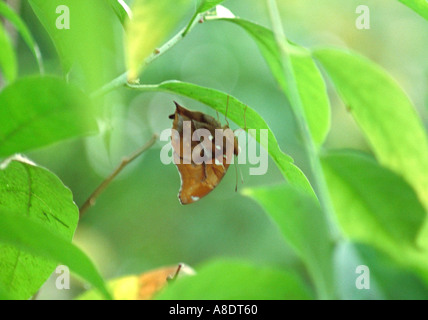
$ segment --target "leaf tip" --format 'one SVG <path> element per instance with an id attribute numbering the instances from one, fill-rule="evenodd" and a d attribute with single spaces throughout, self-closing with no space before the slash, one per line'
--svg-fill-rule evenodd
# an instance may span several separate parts
<path id="1" fill-rule="evenodd" d="M 16 161 L 27 164 L 32 166 L 36 166 L 36 164 L 24 156 L 20 154 L 16 154 L 12 156 L 11 156 L 3 161 L 4 162 L 0 163 L 0 170 L 5 170 L 9 165 L 12 161 Z"/>

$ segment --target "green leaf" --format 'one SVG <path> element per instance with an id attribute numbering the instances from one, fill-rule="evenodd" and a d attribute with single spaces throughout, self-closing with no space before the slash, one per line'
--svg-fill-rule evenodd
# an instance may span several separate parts
<path id="1" fill-rule="evenodd" d="M 371 246 L 357 243 L 347 242 L 343 242 L 337 248 L 335 257 L 336 263 L 336 282 L 341 299 L 350 300 L 363 300 L 370 299 L 377 300 L 381 299 L 396 300 L 408 300 L 421 299 L 426 300 L 428 297 L 428 287 L 419 276 L 410 270 L 400 265 L 383 252 Z M 370 286 L 370 290 L 361 290 L 356 287 L 356 279 L 361 275 L 355 271 L 358 266 L 367 266 Z"/>
<path id="2" fill-rule="evenodd" d="M 304 262 L 317 287 L 320 298 L 330 298 L 334 295 L 332 284 L 333 275 L 332 270 L 333 244 L 319 204 L 313 199 L 291 187 L 286 185 L 278 185 L 280 186 L 251 189 L 245 189 L 243 193 L 257 201 L 269 215 L 279 228 L 285 239 L 289 243 Z"/>
<path id="3" fill-rule="evenodd" d="M 78 220 L 78 209 L 74 203 L 71 193 L 55 175 L 45 169 L 36 166 L 22 157 L 16 157 L 6 160 L 0 167 L 0 211 L 5 212 L 12 212 L 42 224 L 52 233 L 66 241 L 71 242 Z M 23 252 L 17 248 L 6 245 L 0 245 L 0 285 L 19 298 L 26 299 L 33 295 L 47 279 L 55 268 L 55 264 Z M 9 233 L 5 224 L 1 223 L 3 233 Z"/>
<path id="4" fill-rule="evenodd" d="M 126 22 L 129 18 L 130 20 L 130 15 L 131 11 L 127 4 L 122 0 L 109 0 L 109 2 L 116 15 L 123 26 L 125 27 Z"/>
<path id="5" fill-rule="evenodd" d="M 112 295 L 114 300 L 141 300 L 138 297 L 142 284 L 138 276 L 136 275 L 130 275 L 122 277 L 116 279 L 108 280 L 107 286 Z M 78 296 L 75 300 L 105 300 L 105 297 L 97 290 L 92 289 L 84 292 L 84 293 Z"/>
<path id="6" fill-rule="evenodd" d="M 398 0 L 402 3 L 410 8 L 423 17 L 427 20 L 428 20 L 428 2 L 425 0 Z"/>
<path id="7" fill-rule="evenodd" d="M 47 1 L 43 0 L 29 0 L 30 5 L 52 40 L 58 53 L 65 73 L 73 72 L 69 78 L 73 80 L 77 79 L 82 82 L 81 86 L 86 88 L 89 92 L 99 88 L 113 78 L 116 72 L 116 58 L 118 53 L 115 52 L 114 22 L 114 16 L 108 1 L 102 0 L 81 1 L 76 0 Z M 69 20 L 69 30 L 67 24 Z"/>
<path id="8" fill-rule="evenodd" d="M 198 3 L 197 8 L 197 13 L 202 13 L 207 11 L 213 8 L 223 2 L 225 0 L 198 0 L 197 3 Z"/>
<path id="9" fill-rule="evenodd" d="M 378 284 L 374 274 L 371 269 L 373 267 L 372 261 L 368 261 L 362 258 L 358 251 L 356 246 L 351 241 L 340 241 L 336 247 L 334 259 L 335 277 L 335 285 L 337 289 L 338 298 L 342 300 L 377 300 L 386 299 Z M 360 289 L 356 287 L 357 281 L 360 283 L 362 275 L 368 278 L 364 278 L 364 284 L 370 286 L 369 289 Z M 369 270 L 363 267 L 367 266 Z M 393 264 L 397 264 L 394 260 Z M 362 267 L 364 269 L 357 270 Z"/>
<path id="10" fill-rule="evenodd" d="M 330 126 L 330 104 L 326 89 L 326 85 L 318 68 L 307 50 L 294 44 L 290 44 L 290 57 L 294 72 L 294 76 L 296 80 L 305 115 L 310 131 L 312 138 L 317 145 L 321 145 L 324 141 L 328 133 Z M 289 88 L 282 65 L 282 57 L 272 31 L 266 28 L 251 22 L 237 18 L 233 19 L 219 19 L 233 23 L 244 29 L 254 40 L 258 46 L 270 69 L 275 78 L 286 95 L 290 97 Z"/>
<path id="11" fill-rule="evenodd" d="M 21 79 L 7 87 L 0 94 L 0 156 L 6 156 L 31 149 L 42 147 L 69 138 L 86 135 L 97 132 L 97 125 L 92 113 L 92 104 L 88 97 L 77 88 L 58 78 L 43 76 L 35 76 Z"/>
<path id="12" fill-rule="evenodd" d="M 255 300 L 271 300 L 294 299 L 311 299 L 312 297 L 310 293 L 300 278 L 293 273 L 284 270 L 255 265 L 247 262 L 239 261 L 216 260 L 206 264 L 198 269 L 195 276 L 178 279 L 169 285 L 157 298 L 163 300 Z"/>
<path id="13" fill-rule="evenodd" d="M 6 292 L 1 286 L 0 289 L 0 301 L 7 300 L 16 300 L 14 299 L 7 293 Z"/>
<path id="14" fill-rule="evenodd" d="M 333 201 L 338 220 L 345 233 L 352 239 L 365 243 L 371 244 L 380 248 L 390 247 L 390 248 L 407 246 L 415 247 L 416 238 L 425 218 L 425 212 L 414 191 L 403 179 L 389 170 L 380 166 L 371 158 L 362 154 L 347 152 L 330 153 L 322 158 L 322 162 L 329 188 L 331 197 Z"/>
<path id="15" fill-rule="evenodd" d="M 126 45 L 128 77 L 129 80 L 135 80 L 138 76 L 145 60 L 165 39 L 174 29 L 177 25 L 187 14 L 192 4 L 191 0 L 175 0 L 173 6 L 169 0 L 135 0 L 132 6 L 132 10 L 133 18 L 127 23 L 126 30 Z"/>
<path id="16" fill-rule="evenodd" d="M 421 120 L 418 116 L 413 105 L 407 95 L 387 73 L 375 64 L 364 58 L 355 54 L 335 49 L 319 49 L 313 53 L 321 63 L 331 78 L 340 95 L 371 144 L 374 152 L 380 163 L 401 175 L 416 189 L 421 200 L 428 210 L 428 176 L 426 172 L 428 165 L 428 141 Z"/>
<path id="17" fill-rule="evenodd" d="M 428 283 L 421 280 L 421 278 L 409 269 L 399 265 L 387 255 L 373 247 L 362 244 L 354 244 L 359 255 L 367 266 L 369 264 L 371 273 L 378 284 L 385 297 L 390 300 L 417 299 L 421 299 L 426 300 L 428 297 Z M 397 283 L 406 284 L 397 288 Z"/>
<path id="18" fill-rule="evenodd" d="M 315 197 L 312 189 L 307 179 L 300 169 L 293 164 L 293 159 L 289 156 L 282 152 L 274 135 L 262 117 L 255 111 L 235 98 L 223 92 L 212 89 L 178 81 L 169 81 L 156 85 L 129 85 L 130 88 L 136 89 L 142 91 L 162 91 L 182 95 L 203 103 L 223 114 L 226 114 L 227 100 L 229 96 L 229 104 L 227 112 L 227 117 L 238 125 L 244 129 L 247 124 L 247 129 L 266 129 L 268 133 L 268 145 L 262 145 L 268 152 L 286 179 L 291 184 Z M 260 134 L 253 137 L 260 143 Z"/>
<path id="19" fill-rule="evenodd" d="M 42 73 L 43 69 L 43 63 L 39 48 L 27 26 L 17 13 L 16 13 L 4 2 L 0 2 L 0 14 L 10 21 L 14 26 L 20 34 L 32 53 L 36 60 L 38 64 L 39 68 Z"/>
<path id="20" fill-rule="evenodd" d="M 320 49 L 314 51 L 314 56 L 320 61 L 330 77 L 344 102 L 368 139 L 379 162 L 384 166 L 403 176 L 406 180 L 416 191 L 420 200 L 428 211 L 428 174 L 426 174 L 428 166 L 428 140 L 422 123 L 412 103 L 406 94 L 400 87 L 385 71 L 375 64 L 357 54 L 335 49 Z M 428 244 L 428 231 L 420 243 Z"/>
<path id="21" fill-rule="evenodd" d="M 100 290 L 107 299 L 112 299 L 106 288 L 103 280 L 89 258 L 78 248 L 40 223 L 26 216 L 16 215 L 0 211 L 0 224 L 2 227 L 0 230 L 0 242 L 6 243 L 19 249 L 27 258 L 21 262 L 23 270 L 24 268 L 32 274 L 34 261 L 38 260 L 55 267 L 56 263 L 62 264 L 67 266 L 75 273 Z M 48 259 L 46 260 L 24 253 L 24 251 Z M 20 299 L 27 299 L 28 295 L 22 295 Z M 33 276 L 39 276 L 36 272 Z M 48 268 L 52 272 L 53 268 Z"/>
<path id="22" fill-rule="evenodd" d="M 393 172 L 380 166 L 371 158 L 363 154 L 346 152 L 338 152 L 324 156 L 322 162 L 330 193 L 335 209 L 336 216 L 344 233 L 352 240 L 364 244 L 371 245 L 387 254 L 404 267 L 414 271 L 428 284 L 428 250 L 421 250 L 420 243 L 415 243 L 425 217 L 425 212 L 423 207 L 419 202 L 415 191 L 400 177 Z"/>
<path id="23" fill-rule="evenodd" d="M 0 23 L 0 69 L 2 72 L 6 81 L 8 82 L 12 82 L 16 79 L 17 75 L 17 64 L 16 57 L 12 43 L 10 38 L 3 26 L 1 22 Z"/>

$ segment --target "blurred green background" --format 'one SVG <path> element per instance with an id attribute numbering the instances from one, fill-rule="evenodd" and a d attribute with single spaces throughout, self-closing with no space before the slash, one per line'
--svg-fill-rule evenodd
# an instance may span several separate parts
<path id="1" fill-rule="evenodd" d="M 181 183 L 175 165 L 164 166 L 160 161 L 159 152 L 163 144 L 159 143 L 122 173 L 82 219 L 75 236 L 75 242 L 92 257 L 104 276 L 109 279 L 181 262 L 194 266 L 216 257 L 244 258 L 262 264 L 293 267 L 305 275 L 298 259 L 284 241 L 276 227 L 256 203 L 235 192 L 235 173 L 232 167 L 221 184 L 207 197 L 192 205 L 182 206 L 176 197 Z M 408 93 L 427 127 L 428 119 L 428 24 L 419 16 L 397 1 L 381 0 L 364 1 L 348 0 L 278 0 L 285 29 L 290 40 L 306 46 L 331 45 L 350 48 L 370 58 L 386 69 Z M 284 151 L 292 156 L 310 179 L 309 168 L 289 105 L 271 75 L 254 42 L 238 27 L 229 23 L 216 21 L 199 25 L 179 44 L 148 67 L 141 77 L 141 83 L 155 83 L 175 79 L 194 83 L 228 92 L 256 110 L 271 127 Z M 121 88 L 106 96 L 103 107 L 104 116 L 100 120 L 102 135 L 85 139 L 69 141 L 26 154 L 29 158 L 51 170 L 72 190 L 77 204 L 81 205 L 102 180 L 117 166 L 121 158 L 143 145 L 154 134 L 172 126 L 168 116 L 174 109 L 172 101 L 177 100 L 188 108 L 214 114 L 212 110 L 194 101 L 161 93 L 140 93 Z M 370 152 L 358 128 L 341 104 L 336 95 L 332 93 L 332 128 L 324 148 L 354 148 Z M 26 1 L 8 1 L 18 8 L 40 46 L 48 73 L 61 74 L 61 65 L 51 41 Z M 265 0 L 229 0 L 222 3 L 238 16 L 270 27 Z M 124 72 L 123 27 L 112 17 L 113 29 L 111 54 L 113 63 L 107 73 L 116 76 Z M 265 176 L 249 176 L 247 166 L 241 166 L 245 182 L 237 188 L 278 184 L 284 179 L 272 161 Z M 85 289 L 80 281 L 74 280 L 70 291 L 57 291 L 54 280 L 49 280 L 38 295 L 40 299 L 70 299 Z M 25 44 L 18 40 L 20 76 L 37 72 L 37 66 Z M 359 30 L 355 27 L 356 7 L 361 4 L 368 5 L 371 11 L 371 30 Z"/>

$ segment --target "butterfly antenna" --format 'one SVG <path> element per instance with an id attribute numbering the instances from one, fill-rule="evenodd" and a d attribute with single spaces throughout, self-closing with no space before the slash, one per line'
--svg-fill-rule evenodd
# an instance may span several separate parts
<path id="1" fill-rule="evenodd" d="M 244 111 L 244 122 L 245 128 L 244 126 L 244 131 L 247 131 L 247 127 L 246 116 L 246 112 L 248 107 L 246 104 Z"/>
<path id="2" fill-rule="evenodd" d="M 248 107 L 246 104 L 244 111 L 244 127 L 243 129 L 241 128 L 236 129 L 235 132 L 238 132 L 239 130 L 238 137 L 239 137 L 242 132 L 246 132 L 247 130 L 246 114 L 246 112 Z"/>
<path id="3" fill-rule="evenodd" d="M 228 94 L 227 96 L 227 100 L 226 109 L 225 116 L 225 120 L 228 126 L 229 126 L 229 121 L 228 123 L 227 115 L 228 111 L 229 103 L 230 96 Z"/>
<path id="4" fill-rule="evenodd" d="M 241 183 L 244 184 L 244 179 L 241 167 L 239 167 L 240 174 L 241 178 Z"/>
<path id="5" fill-rule="evenodd" d="M 234 165 L 235 167 L 236 180 L 235 191 L 236 193 L 238 190 L 238 162 L 236 161 Z M 235 161 L 237 159 L 236 155 L 235 157 Z"/>

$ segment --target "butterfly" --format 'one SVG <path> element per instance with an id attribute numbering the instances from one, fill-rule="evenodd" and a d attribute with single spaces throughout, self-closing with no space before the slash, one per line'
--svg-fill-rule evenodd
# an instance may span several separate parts
<path id="1" fill-rule="evenodd" d="M 181 178 L 181 186 L 178 197 L 182 205 L 189 204 L 197 201 L 208 194 L 218 185 L 225 175 L 234 155 L 237 156 L 239 152 L 238 141 L 233 132 L 228 125 L 221 126 L 220 122 L 214 118 L 206 114 L 199 112 L 191 111 L 174 102 L 176 107 L 175 113 L 169 116 L 173 121 L 171 140 L 174 156 L 174 160 Z"/>

